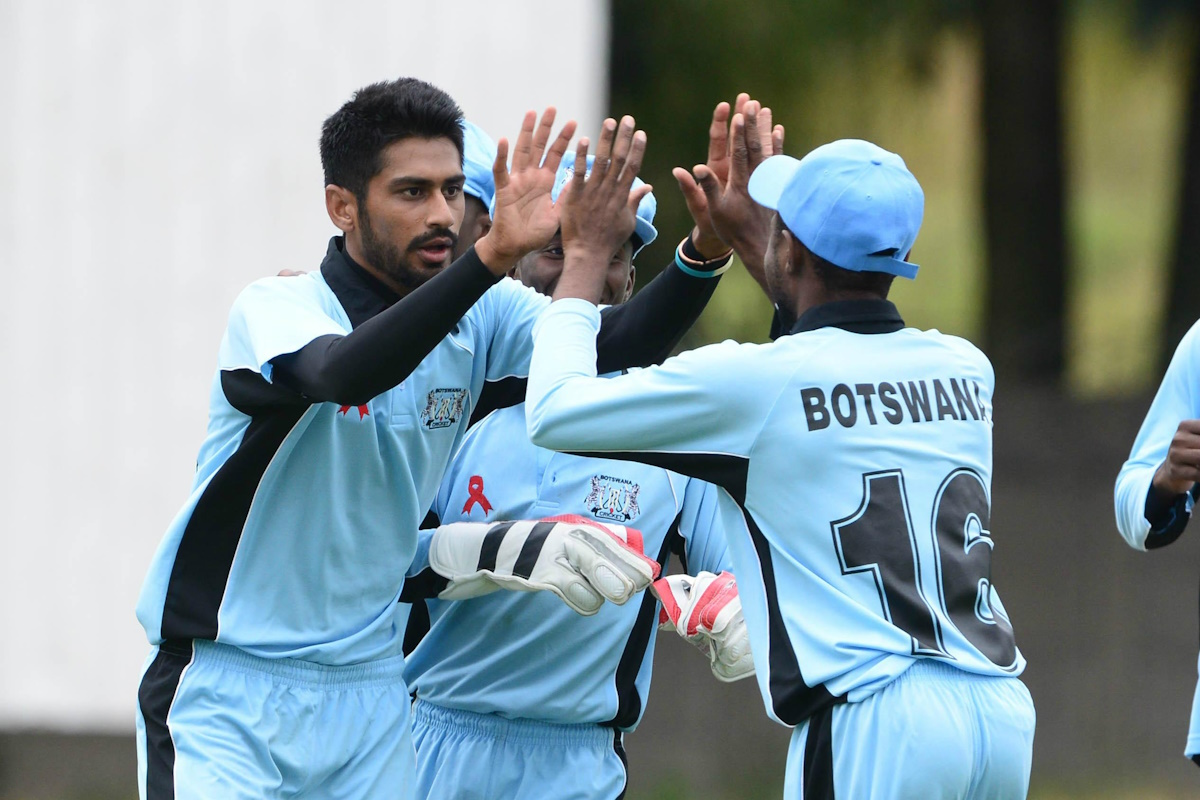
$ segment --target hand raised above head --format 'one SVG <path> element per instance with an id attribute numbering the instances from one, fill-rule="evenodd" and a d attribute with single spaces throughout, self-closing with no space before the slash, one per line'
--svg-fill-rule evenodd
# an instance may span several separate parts
<path id="1" fill-rule="evenodd" d="M 647 135 L 636 128 L 634 118 L 626 116 L 619 125 L 610 118 L 603 124 L 590 174 L 588 168 L 589 140 L 581 139 L 577 146 L 572 173 L 558 197 L 557 206 L 560 216 L 564 257 L 563 270 L 554 293 L 554 298 L 575 297 L 597 302 L 601 296 L 608 267 L 614 255 L 634 233 L 637 222 L 636 212 L 640 203 L 653 189 L 645 184 L 633 186 L 644 157 Z"/>
<path id="2" fill-rule="evenodd" d="M 716 236 L 728 247 L 733 247 L 748 270 L 759 283 L 763 284 L 763 259 L 770 230 L 771 212 L 759 205 L 748 195 L 749 174 L 767 158 L 783 152 L 784 130 L 782 125 L 773 125 L 772 111 L 743 93 L 736 98 L 733 110 L 727 102 L 717 103 L 710 125 L 708 158 L 705 164 L 695 166 L 692 171 L 677 167 L 673 172 L 696 224 L 692 241 L 705 256 L 718 248 L 712 237 Z"/>
<path id="3" fill-rule="evenodd" d="M 581 139 L 576 149 L 573 173 L 560 193 L 557 203 L 561 225 L 564 252 L 586 253 L 598 255 L 606 266 L 610 255 L 634 234 L 637 206 L 653 188 L 644 184 L 634 188 L 633 183 L 642 164 L 646 145 L 646 133 L 635 129 L 635 119 L 626 115 L 619 124 L 610 118 L 603 124 L 590 173 L 588 169 L 588 139 Z"/>
<path id="4" fill-rule="evenodd" d="M 539 124 L 535 112 L 527 112 L 513 150 L 512 167 L 507 166 L 509 144 L 506 138 L 499 139 L 493 171 L 496 189 L 491 229 L 476 244 L 476 254 L 494 274 L 503 275 L 524 255 L 546 244 L 559 228 L 558 212 L 550 198 L 556 172 L 576 127 L 574 120 L 566 122 L 551 143 L 550 136 L 556 113 L 554 107 L 545 109 Z"/>

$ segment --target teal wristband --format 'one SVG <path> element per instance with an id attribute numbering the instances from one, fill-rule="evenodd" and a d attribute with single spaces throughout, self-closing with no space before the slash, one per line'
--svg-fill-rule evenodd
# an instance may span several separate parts
<path id="1" fill-rule="evenodd" d="M 693 277 L 704 279 L 716 277 L 724 273 L 732 266 L 733 252 L 723 258 L 712 262 L 703 262 L 702 264 L 694 262 L 689 263 L 690 259 L 686 260 L 682 253 L 683 242 L 675 250 L 675 264 L 684 273 Z M 698 268 L 714 263 L 718 265 L 711 269 L 704 269 Z"/>

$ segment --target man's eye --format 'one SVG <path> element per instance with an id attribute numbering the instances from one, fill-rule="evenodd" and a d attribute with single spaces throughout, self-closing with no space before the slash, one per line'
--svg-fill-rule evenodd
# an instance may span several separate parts
<path id="1" fill-rule="evenodd" d="M 449 198 L 455 198 L 461 194 L 464 188 L 460 186 L 450 186 L 445 188 L 445 196 Z"/>
<path id="2" fill-rule="evenodd" d="M 423 192 L 420 187 L 407 187 L 399 191 L 401 195 L 407 198 L 418 198 L 422 196 Z"/>
<path id="3" fill-rule="evenodd" d="M 543 251 L 547 255 L 553 258 L 562 258 L 564 254 L 563 248 L 560 246 L 552 246 Z"/>

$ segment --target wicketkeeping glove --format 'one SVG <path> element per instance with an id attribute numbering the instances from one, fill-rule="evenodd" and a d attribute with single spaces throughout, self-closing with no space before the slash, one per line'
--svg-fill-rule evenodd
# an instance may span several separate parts
<path id="1" fill-rule="evenodd" d="M 551 590 L 580 615 L 594 615 L 606 600 L 622 605 L 660 575 L 660 564 L 644 555 L 641 532 L 636 529 L 602 524 L 578 516 L 568 515 L 533 521 L 485 523 L 454 523 L 438 527 L 430 543 L 430 567 L 450 581 L 438 598 L 456 600 L 480 596 L 502 588 L 519 591 Z"/>
<path id="2" fill-rule="evenodd" d="M 660 630 L 673 630 L 708 656 L 713 674 L 721 681 L 732 682 L 753 675 L 755 670 L 741 604 L 734 576 L 726 571 L 718 575 L 703 571 L 698 576 L 672 575 L 655 581 L 652 588 L 662 603 L 659 619 Z"/>

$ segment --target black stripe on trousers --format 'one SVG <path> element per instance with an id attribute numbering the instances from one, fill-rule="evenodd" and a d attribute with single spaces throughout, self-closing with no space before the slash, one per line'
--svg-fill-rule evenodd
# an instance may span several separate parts
<path id="1" fill-rule="evenodd" d="M 146 800 L 174 800 L 174 778 L 175 750 L 168 725 L 167 718 L 177 692 L 182 673 L 193 659 L 192 642 L 180 643 L 164 643 L 144 675 L 139 687 L 138 700 L 145 727 L 146 747 Z"/>
<path id="2" fill-rule="evenodd" d="M 623 733 L 618 730 L 614 730 L 613 748 L 621 762 L 625 775 L 625 779 L 621 791 L 615 800 L 624 800 L 628 787 L 628 765 L 627 756 L 623 744 Z"/>
<path id="3" fill-rule="evenodd" d="M 835 800 L 832 746 L 832 718 L 834 707 L 824 707 L 809 717 L 802 774 L 802 797 L 806 800 Z"/>

